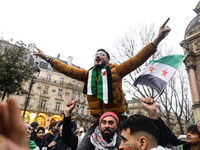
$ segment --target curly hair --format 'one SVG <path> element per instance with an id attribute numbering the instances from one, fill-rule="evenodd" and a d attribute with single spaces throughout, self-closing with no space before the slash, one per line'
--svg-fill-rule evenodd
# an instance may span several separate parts
<path id="1" fill-rule="evenodd" d="M 156 140 L 157 142 L 159 138 L 159 134 L 160 132 L 158 128 L 153 122 L 151 119 L 145 116 L 138 114 L 135 115 L 133 115 L 124 120 L 120 123 L 120 130 L 125 129 L 131 128 L 130 129 L 130 134 L 132 135 L 140 131 L 143 131 L 148 133 L 153 136 Z"/>
<path id="2" fill-rule="evenodd" d="M 187 130 L 188 134 L 190 132 L 193 134 L 198 134 L 200 139 L 200 133 L 197 128 L 197 125 L 190 125 Z"/>

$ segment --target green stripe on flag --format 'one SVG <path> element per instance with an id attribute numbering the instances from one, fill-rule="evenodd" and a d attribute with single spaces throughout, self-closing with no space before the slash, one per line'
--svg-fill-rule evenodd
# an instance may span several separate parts
<path id="1" fill-rule="evenodd" d="M 96 77 L 97 73 L 94 67 L 92 70 L 91 84 L 91 87 L 92 95 L 96 94 Z"/>
<path id="2" fill-rule="evenodd" d="M 151 61 L 150 60 L 150 64 L 152 63 L 156 63 L 155 62 L 163 64 L 168 65 L 176 69 L 183 60 L 185 56 L 186 55 L 168 55 L 166 56 L 165 56 L 157 60 Z"/>
<path id="3" fill-rule="evenodd" d="M 102 74 L 100 73 L 98 81 L 98 89 L 97 93 L 99 100 L 100 98 L 102 102 L 103 100 L 103 87 Z"/>

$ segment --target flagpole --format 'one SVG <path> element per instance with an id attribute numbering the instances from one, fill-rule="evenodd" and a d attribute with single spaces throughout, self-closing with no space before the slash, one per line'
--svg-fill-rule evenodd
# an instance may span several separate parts
<path id="1" fill-rule="evenodd" d="M 184 58 L 183 59 L 179 64 L 172 76 L 174 75 L 180 66 L 183 61 L 184 61 L 187 56 L 189 52 L 188 50 L 187 53 L 186 53 Z M 164 90 L 167 85 L 168 84 L 166 84 L 158 95 L 158 97 L 156 99 L 159 97 L 160 97 Z M 171 79 L 167 82 L 168 83 Z M 172 78 L 172 77 L 171 76 L 171 78 Z"/>

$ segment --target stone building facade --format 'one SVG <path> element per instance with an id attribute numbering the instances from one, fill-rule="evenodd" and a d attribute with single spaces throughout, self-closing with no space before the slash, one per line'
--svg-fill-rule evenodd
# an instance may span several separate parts
<path id="1" fill-rule="evenodd" d="M 193 104 L 194 118 L 196 122 L 199 121 L 200 121 L 200 1 L 195 8 L 194 10 L 197 14 L 198 15 L 194 17 L 187 27 L 185 32 L 185 36 L 183 41 L 179 44 L 183 47 L 184 51 L 185 55 L 189 49 L 189 52 L 184 62 L 187 70 L 191 92 Z"/>

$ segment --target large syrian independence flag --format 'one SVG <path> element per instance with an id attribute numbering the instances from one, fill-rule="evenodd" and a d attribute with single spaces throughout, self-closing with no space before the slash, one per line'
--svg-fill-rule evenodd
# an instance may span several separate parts
<path id="1" fill-rule="evenodd" d="M 167 83 L 173 75 L 180 64 L 184 59 L 186 55 L 168 55 L 166 56 L 161 58 L 157 60 L 151 61 L 149 65 L 139 74 L 135 81 L 133 85 L 136 86 L 137 86 L 137 84 L 145 85 L 151 87 L 157 91 L 160 95 L 162 93 Z"/>

